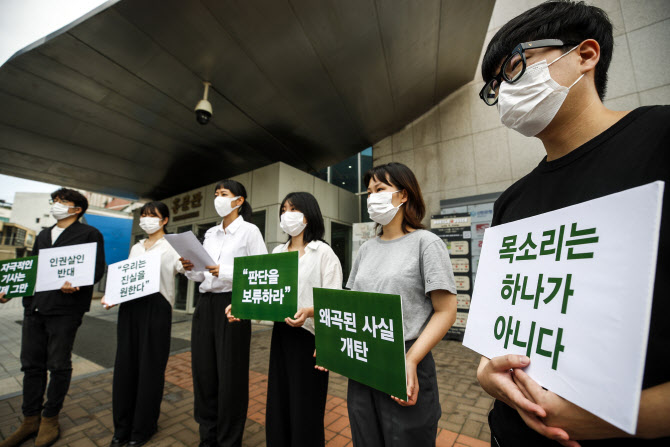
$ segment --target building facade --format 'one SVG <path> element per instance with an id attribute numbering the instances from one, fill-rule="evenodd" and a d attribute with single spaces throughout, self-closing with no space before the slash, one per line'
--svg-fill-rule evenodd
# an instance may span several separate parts
<path id="1" fill-rule="evenodd" d="M 546 154 L 538 138 L 527 138 L 502 126 L 496 107 L 486 106 L 477 95 L 484 84 L 478 68 L 472 81 L 447 97 L 438 105 L 400 131 L 387 137 L 373 145 L 373 157 L 375 165 L 393 161 L 404 163 L 415 172 L 422 188 L 428 211 L 424 223 L 429 226 L 429 216 L 440 212 L 440 201 L 500 192 L 531 171 Z M 643 105 L 670 104 L 670 59 L 661 56 L 667 53 L 667 45 L 670 40 L 670 1 L 624 0 L 589 0 L 586 2 L 606 10 L 614 27 L 614 51 L 609 73 L 609 79 L 605 106 L 615 110 L 630 110 Z M 493 36 L 508 20 L 543 2 L 539 0 L 515 1 L 511 0 L 498 0 L 495 5 L 481 56 Z"/>
<path id="2" fill-rule="evenodd" d="M 352 224 L 359 221 L 359 197 L 355 194 L 312 175 L 284 163 L 279 162 L 231 178 L 245 186 L 248 195 L 247 199 L 253 210 L 252 222 L 260 229 L 269 251 L 287 241 L 287 235 L 282 232 L 279 225 L 280 206 L 283 199 L 288 193 L 301 191 L 313 194 L 319 203 L 325 224 L 325 239 L 331 246 L 341 261 L 346 280 L 351 267 L 352 237 Z M 174 233 L 192 231 L 199 238 L 203 238 L 206 231 L 213 226 L 220 224 L 222 219 L 216 212 L 214 205 L 215 182 L 162 200 L 170 209 L 171 216 L 167 231 Z M 193 312 L 197 300 L 197 288 L 199 284 L 188 280 L 182 275 L 177 275 L 175 310 Z M 145 238 L 146 234 L 139 228 L 139 210 L 135 210 L 132 231 L 132 239 L 133 243 Z"/>

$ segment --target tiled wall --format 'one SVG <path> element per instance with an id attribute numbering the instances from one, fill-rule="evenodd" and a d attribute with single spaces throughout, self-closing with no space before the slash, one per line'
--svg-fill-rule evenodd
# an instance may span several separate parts
<path id="1" fill-rule="evenodd" d="M 486 107 L 477 95 L 483 84 L 478 67 L 474 80 L 452 94 L 431 110 L 399 132 L 384 139 L 373 146 L 374 163 L 401 162 L 413 169 L 421 185 L 430 215 L 439 211 L 439 200 L 502 191 L 535 167 L 545 154 L 542 144 L 538 139 L 525 137 L 501 126 L 496 107 Z M 607 12 L 614 26 L 615 45 L 613 59 L 610 67 L 608 89 L 605 106 L 617 110 L 628 110 L 647 104 L 670 104 L 670 0 L 593 0 L 586 2 L 602 8 Z M 491 38 L 509 19 L 542 2 L 538 0 L 497 0 L 482 53 Z"/>

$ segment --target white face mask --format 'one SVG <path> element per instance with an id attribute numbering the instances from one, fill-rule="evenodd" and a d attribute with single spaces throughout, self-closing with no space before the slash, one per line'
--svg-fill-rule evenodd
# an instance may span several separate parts
<path id="1" fill-rule="evenodd" d="M 280 222 L 280 226 L 283 231 L 293 237 L 298 236 L 306 228 L 307 224 L 303 222 L 304 214 L 300 212 L 284 212 L 281 216 Z"/>
<path id="2" fill-rule="evenodd" d="M 527 67 L 525 72 L 517 83 L 502 82 L 497 103 L 502 124 L 507 127 L 517 131 L 527 137 L 535 136 L 548 126 L 560 109 L 570 90 L 584 75 L 583 73 L 570 87 L 562 86 L 552 79 L 548 67 L 573 51 L 575 47 L 549 64 L 544 60 Z"/>
<path id="3" fill-rule="evenodd" d="M 230 203 L 234 200 L 237 200 L 240 196 L 230 198 L 232 197 L 216 197 L 214 201 L 214 205 L 217 212 L 222 218 L 230 214 L 234 209 L 239 208 L 239 205 L 233 208 Z"/>
<path id="4" fill-rule="evenodd" d="M 382 225 L 387 225 L 396 215 L 402 203 L 395 208 L 392 204 L 392 197 L 394 193 L 399 192 L 400 190 L 392 192 L 381 192 L 370 194 L 367 200 L 367 206 L 369 215 L 372 220 Z"/>
<path id="5" fill-rule="evenodd" d="M 70 207 L 58 202 L 54 202 L 51 208 L 51 214 L 55 219 L 59 221 L 67 218 L 76 214 L 77 213 L 68 213 Z"/>
<path id="6" fill-rule="evenodd" d="M 155 233 L 161 229 L 162 227 L 161 223 L 161 219 L 157 217 L 141 217 L 139 224 L 140 228 L 150 235 Z"/>

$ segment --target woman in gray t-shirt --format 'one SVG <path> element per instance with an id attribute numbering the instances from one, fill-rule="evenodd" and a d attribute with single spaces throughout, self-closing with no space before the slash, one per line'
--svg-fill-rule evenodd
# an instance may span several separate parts
<path id="1" fill-rule="evenodd" d="M 445 244 L 435 235 L 425 230 L 421 222 L 425 214 L 425 206 L 417 180 L 409 168 L 399 163 L 390 163 L 375 167 L 365 174 L 364 181 L 368 188 L 368 210 L 371 218 L 381 226 L 379 236 L 365 243 L 359 250 L 346 287 L 358 291 L 397 294 L 401 295 L 406 349 L 407 391 L 408 401 L 401 400 L 350 379 L 348 390 L 348 408 L 354 446 L 435 446 L 437 426 L 441 414 L 434 362 L 430 351 L 444 336 L 456 319 L 456 289 L 451 265 Z"/>

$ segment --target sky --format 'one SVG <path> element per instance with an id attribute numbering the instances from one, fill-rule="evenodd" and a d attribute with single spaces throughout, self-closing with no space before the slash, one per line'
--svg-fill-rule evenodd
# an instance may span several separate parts
<path id="1" fill-rule="evenodd" d="M 65 27 L 82 18 L 106 8 L 117 2 L 119 0 L 67 0 L 63 1 L 45 0 L 0 0 L 0 65 L 4 64 L 13 54 L 29 45 L 39 42 L 48 35 Z"/>
<path id="2" fill-rule="evenodd" d="M 51 193 L 61 186 L 19 178 L 0 174 L 0 200 L 12 203 L 14 200 L 14 196 L 15 192 L 46 192 Z"/>

